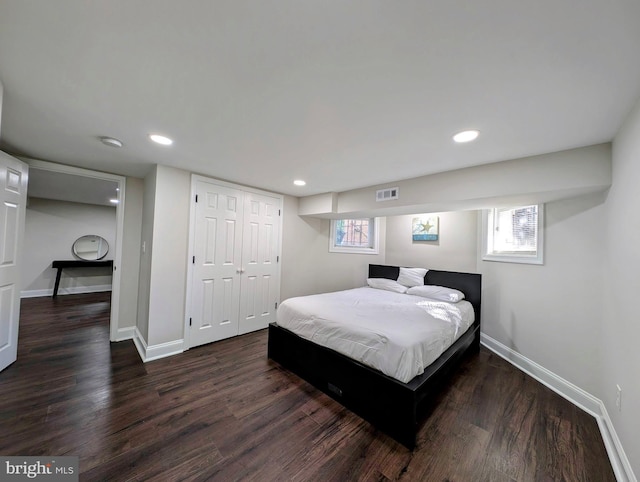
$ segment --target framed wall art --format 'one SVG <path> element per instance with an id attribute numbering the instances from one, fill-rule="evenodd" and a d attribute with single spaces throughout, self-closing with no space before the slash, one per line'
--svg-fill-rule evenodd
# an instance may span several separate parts
<path id="1" fill-rule="evenodd" d="M 438 241 L 439 237 L 439 216 L 422 216 L 413 218 L 412 225 L 412 241 Z"/>

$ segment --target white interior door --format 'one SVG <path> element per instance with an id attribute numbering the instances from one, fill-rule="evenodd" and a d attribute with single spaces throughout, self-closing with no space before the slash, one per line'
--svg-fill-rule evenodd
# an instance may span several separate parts
<path id="1" fill-rule="evenodd" d="M 266 328 L 270 322 L 276 321 L 276 306 L 279 296 L 279 271 L 278 266 L 281 199 L 248 192 L 245 193 L 241 283 L 240 304 L 239 334 Z"/>
<path id="2" fill-rule="evenodd" d="M 20 306 L 20 258 L 23 241 L 28 174 L 28 165 L 0 152 L 0 293 L 0 370 L 4 369 L 16 360 L 17 356 L 18 330 Z"/>
<path id="3" fill-rule="evenodd" d="M 194 260 L 193 260 L 191 321 L 189 342 L 192 347 L 238 335 L 238 319 L 241 266 L 243 210 L 243 192 L 204 181 L 197 181 L 196 186 L 197 200 L 195 212 Z"/>

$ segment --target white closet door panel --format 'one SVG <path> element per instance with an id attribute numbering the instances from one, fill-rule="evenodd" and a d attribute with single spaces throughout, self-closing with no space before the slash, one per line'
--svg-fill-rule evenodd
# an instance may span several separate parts
<path id="1" fill-rule="evenodd" d="M 274 277 L 270 275 L 262 275 L 258 276 L 245 276 L 242 278 L 240 315 L 239 334 L 242 334 L 266 328 L 268 324 L 276 320 L 276 313 L 277 291 L 273 283 Z"/>
<path id="2" fill-rule="evenodd" d="M 203 221 L 205 223 L 204 230 L 204 234 L 205 238 L 204 243 L 204 249 L 203 264 L 210 266 L 215 264 L 215 256 L 217 243 L 216 242 L 216 237 L 218 226 L 218 218 L 205 217 Z"/>
<path id="3" fill-rule="evenodd" d="M 256 317 L 256 299 L 258 288 L 258 281 L 256 276 L 245 276 L 242 280 L 242 285 L 241 289 L 243 294 L 243 299 L 245 306 L 245 311 L 244 315 L 246 319 L 252 319 Z"/>
<path id="4" fill-rule="evenodd" d="M 240 272 L 242 247 L 243 193 L 237 190 L 199 180 L 196 185 L 196 192 L 198 196 L 195 218 L 194 254 L 195 258 L 192 282 L 192 299 L 190 343 L 191 347 L 238 335 L 238 301 L 240 294 Z"/>
<path id="5" fill-rule="evenodd" d="M 235 219 L 225 219 L 221 235 L 222 239 L 222 243 L 224 247 L 223 254 L 221 261 L 222 266 L 230 266 L 234 268 L 240 264 L 241 258 L 241 254 L 238 249 L 241 239 L 240 232 L 241 228 Z"/>
<path id="6" fill-rule="evenodd" d="M 13 352 L 17 352 L 17 337 L 15 336 L 17 327 L 11 322 L 15 318 L 17 306 L 16 299 L 16 288 L 15 284 L 8 284 L 0 287 L 0 351 L 7 351 L 7 359 L 4 364 L 6 366 L 16 360 L 15 356 Z M 13 354 L 9 356 L 9 351 Z"/>
<path id="7" fill-rule="evenodd" d="M 193 319 L 193 323 L 191 327 L 190 340 L 191 346 L 197 346 L 237 335 L 238 327 L 237 293 L 239 280 L 232 278 L 220 278 L 218 279 L 206 279 L 201 281 L 198 291 L 194 293 L 194 306 L 199 308 L 198 313 Z"/>
<path id="8" fill-rule="evenodd" d="M 240 311 L 239 334 L 266 328 L 271 321 L 276 321 L 276 306 L 278 291 L 275 285 L 278 273 L 278 264 L 280 219 L 281 199 L 253 193 L 245 193 L 243 241 L 243 260 L 242 267 L 243 271 L 240 300 Z"/>

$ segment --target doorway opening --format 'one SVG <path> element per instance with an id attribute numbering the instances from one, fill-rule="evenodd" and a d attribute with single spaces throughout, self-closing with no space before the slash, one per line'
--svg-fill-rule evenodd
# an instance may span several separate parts
<path id="1" fill-rule="evenodd" d="M 111 291 L 109 325 L 109 336 L 111 341 L 118 341 L 118 325 L 120 306 L 122 247 L 124 220 L 126 177 L 38 160 L 23 159 L 29 166 L 29 176 L 27 217 L 31 208 L 35 219 L 31 220 L 31 239 L 25 231 L 25 249 L 22 272 L 28 276 L 24 284 L 23 297 L 51 295 L 54 287 L 52 277 L 58 274 L 54 269 L 43 270 L 43 264 L 49 267 L 55 259 L 43 259 L 54 255 L 38 253 L 39 260 L 27 260 L 26 251 L 38 252 L 37 243 L 58 244 L 55 258 L 70 260 L 82 260 L 83 254 L 78 255 L 76 240 L 84 236 L 100 236 L 108 246 L 106 253 L 102 244 L 100 254 L 103 260 L 110 260 L 113 266 L 111 273 L 103 267 L 88 266 L 88 270 L 75 268 L 79 282 L 72 286 L 65 282 L 65 274 L 63 269 L 58 295 L 78 293 Z M 83 286 L 82 277 L 86 272 L 93 286 Z M 69 215 L 55 217 L 55 210 L 62 210 Z M 48 229 L 53 234 L 47 238 L 36 233 L 46 233 Z M 37 216 L 42 219 L 43 226 L 39 226 Z M 56 225 L 57 220 L 66 226 Z"/>

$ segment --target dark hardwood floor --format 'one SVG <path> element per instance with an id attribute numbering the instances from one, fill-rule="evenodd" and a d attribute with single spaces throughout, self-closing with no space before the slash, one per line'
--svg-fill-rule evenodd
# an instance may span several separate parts
<path id="1" fill-rule="evenodd" d="M 201 347 L 176 356 L 142 364 L 132 342 L 108 343 L 109 293 L 22 300 L 18 361 L 0 374 L 0 455 L 79 455 L 82 480 L 172 480 L 341 481 L 355 480 L 458 481 L 615 481 L 595 419 L 485 349 L 465 362 L 421 426 L 417 448 L 413 453 L 266 357 L 266 330 Z"/>

